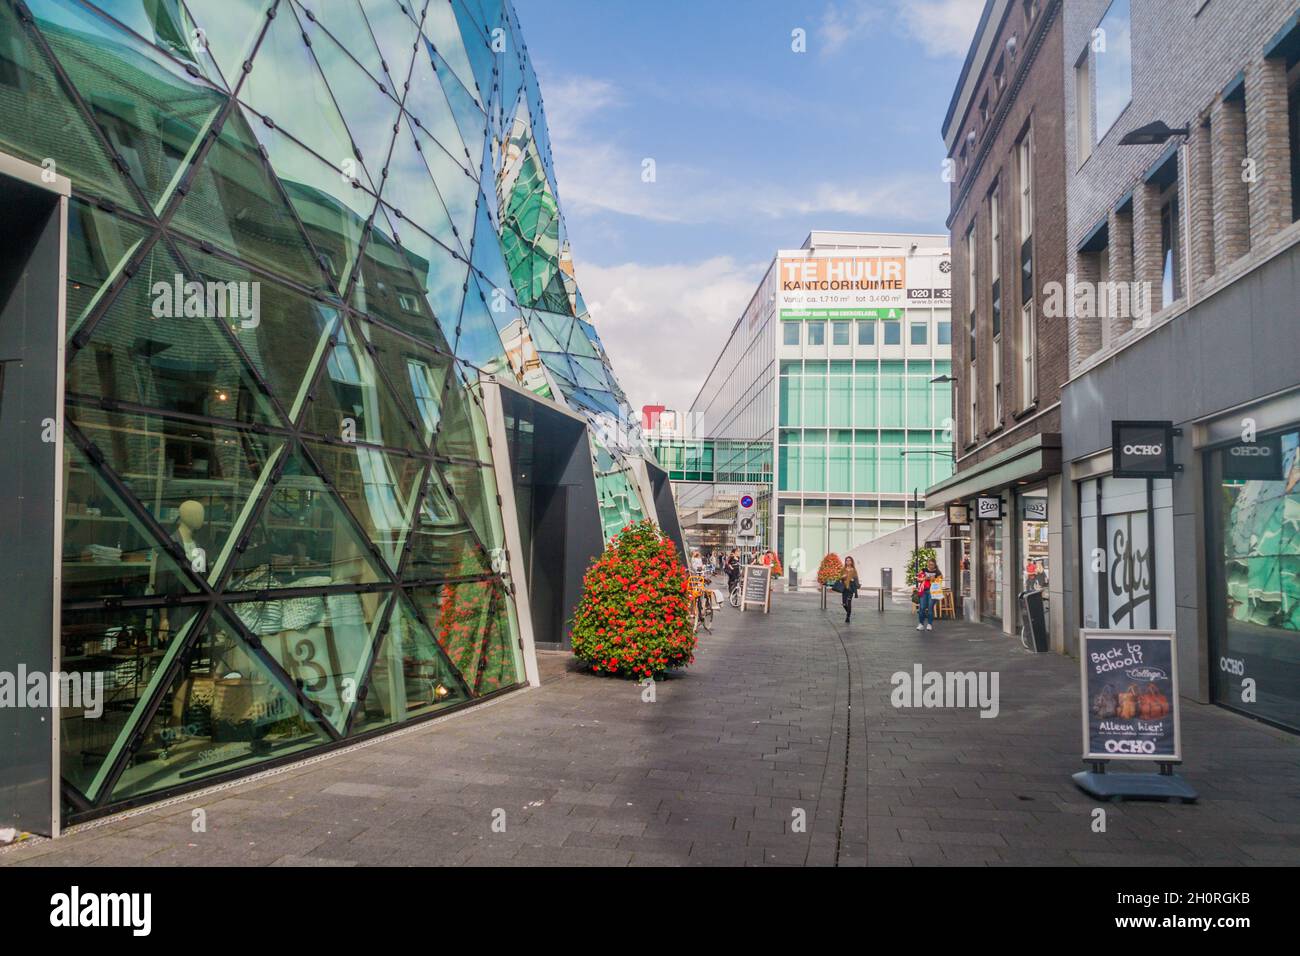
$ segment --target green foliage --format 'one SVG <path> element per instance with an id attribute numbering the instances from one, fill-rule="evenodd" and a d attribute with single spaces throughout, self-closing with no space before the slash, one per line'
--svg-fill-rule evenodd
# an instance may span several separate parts
<path id="1" fill-rule="evenodd" d="M 937 560 L 937 554 L 934 548 L 922 547 L 912 551 L 908 563 L 906 581 L 909 586 L 915 586 L 918 571 L 926 566 L 930 560 Z"/>

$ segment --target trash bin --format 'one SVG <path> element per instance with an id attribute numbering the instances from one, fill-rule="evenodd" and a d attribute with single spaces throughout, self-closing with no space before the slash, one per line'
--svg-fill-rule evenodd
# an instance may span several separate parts
<path id="1" fill-rule="evenodd" d="M 798 585 L 798 580 L 797 573 L 793 567 L 788 570 L 788 582 L 787 587 L 789 591 L 797 591 Z"/>
<path id="2" fill-rule="evenodd" d="M 1047 626 L 1045 617 L 1043 591 L 1035 589 L 1023 591 L 1019 594 L 1022 627 L 1021 640 L 1026 649 L 1038 653 L 1046 652 L 1049 648 Z"/>
<path id="3" fill-rule="evenodd" d="M 887 592 L 892 592 L 892 568 L 881 568 L 881 587 Z"/>

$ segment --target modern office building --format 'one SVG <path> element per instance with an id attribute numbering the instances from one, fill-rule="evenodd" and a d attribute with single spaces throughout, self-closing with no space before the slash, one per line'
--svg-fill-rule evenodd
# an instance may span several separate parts
<path id="1" fill-rule="evenodd" d="M 675 528 L 666 476 L 648 457 L 574 279 L 539 89 L 510 3 L 448 0 L 158 0 L 154 2 L 0 0 L 0 205 L 7 217 L 0 253 L 0 612 L 0 822 L 36 832 L 301 757 L 481 700 L 536 679 L 535 645 L 560 646 L 586 563 L 612 533 L 642 516 Z M 15 705 L 23 677 L 50 673 L 65 707 L 33 691 Z"/>
<path id="2" fill-rule="evenodd" d="M 1300 728 L 1300 368 L 1300 14 L 1294 0 L 1173 4 L 1149 0 L 1074 0 L 1063 7 L 1068 270 L 1080 284 L 1109 280 L 1133 287 L 1148 308 L 1122 308 L 1099 315 L 1078 297 L 1069 318 L 1069 376 L 1061 394 L 1065 618 L 1071 628 L 1171 628 L 1176 630 L 1182 694 L 1294 729 Z"/>
<path id="3" fill-rule="evenodd" d="M 951 473 L 951 392 L 945 379 L 951 371 L 950 264 L 947 236 L 863 233 L 812 232 L 800 249 L 778 251 L 687 413 L 692 435 L 683 445 L 681 466 L 675 457 L 661 457 L 670 471 L 716 483 L 723 496 L 675 483 L 680 511 L 690 503 L 704 514 L 723 519 L 734 515 L 735 490 L 741 476 L 758 491 L 760 545 L 776 548 L 787 568 L 810 574 L 828 550 L 839 553 L 912 521 L 911 498 Z M 660 456 L 679 453 L 659 442 Z"/>
<path id="4" fill-rule="evenodd" d="M 1020 632 L 1019 594 L 1031 590 L 1043 592 L 1050 641 L 1057 651 L 1065 649 L 1060 553 L 1062 530 L 1060 388 L 1067 375 L 1068 328 L 1065 319 L 1049 310 L 1049 290 L 1066 282 L 1065 148 L 1061 0 L 1026 2 L 990 0 L 985 6 L 942 128 L 952 174 L 950 215 L 955 283 L 954 293 L 955 475 L 928 489 L 927 506 L 952 510 L 962 547 L 949 549 L 950 571 L 966 616 L 990 623 L 1009 635 Z"/>

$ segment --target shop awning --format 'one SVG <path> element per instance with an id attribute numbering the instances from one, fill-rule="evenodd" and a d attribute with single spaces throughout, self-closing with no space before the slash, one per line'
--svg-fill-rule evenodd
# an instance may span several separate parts
<path id="1" fill-rule="evenodd" d="M 925 509 L 930 510 L 943 509 L 947 504 L 963 501 L 982 493 L 995 492 L 1020 482 L 1029 483 L 1061 472 L 1061 445 L 1059 433 L 1039 433 L 980 463 L 962 469 L 946 480 L 928 488 L 925 493 Z"/>

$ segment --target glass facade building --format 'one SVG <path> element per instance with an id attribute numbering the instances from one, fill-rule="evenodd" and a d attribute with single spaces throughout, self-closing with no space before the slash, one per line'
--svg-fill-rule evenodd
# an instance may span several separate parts
<path id="1" fill-rule="evenodd" d="M 515 687 L 525 680 L 524 650 L 507 541 L 502 497 L 483 388 L 503 381 L 586 422 L 603 536 L 655 511 L 646 501 L 641 437 L 625 434 L 629 411 L 575 281 L 537 82 L 509 2 L 462 0 L 0 0 L 0 153 L 68 178 L 62 581 L 59 655 L 64 671 L 103 677 L 103 715 L 93 719 L 75 707 L 59 710 L 64 812 L 83 817 L 373 733 Z"/>
<path id="2" fill-rule="evenodd" d="M 951 384 L 931 381 L 952 371 L 947 237 L 814 232 L 801 249 L 779 252 L 729 339 L 691 409 L 689 420 L 702 436 L 696 448 L 655 447 L 673 478 L 686 481 L 746 482 L 759 484 L 765 546 L 776 547 L 788 566 L 814 568 L 828 550 L 839 553 L 911 522 L 911 494 L 951 475 Z M 773 464 L 768 470 L 721 468 L 722 454 L 757 447 L 770 450 L 770 459 L 749 451 L 745 458 Z"/>

